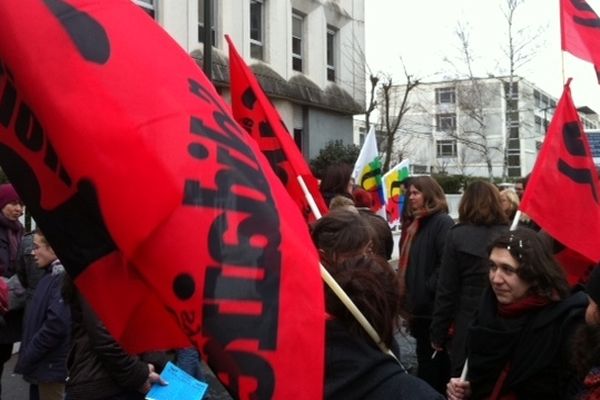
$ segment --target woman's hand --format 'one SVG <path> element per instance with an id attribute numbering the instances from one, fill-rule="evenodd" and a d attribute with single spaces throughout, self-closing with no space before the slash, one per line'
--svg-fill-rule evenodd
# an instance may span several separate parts
<path id="1" fill-rule="evenodd" d="M 151 388 L 152 384 L 157 383 L 160 385 L 164 386 L 168 384 L 167 382 L 163 380 L 157 372 L 155 372 L 155 368 L 154 365 L 149 363 L 148 366 L 149 373 L 146 381 L 143 385 L 139 390 L 141 393 L 146 394 Z"/>
<path id="2" fill-rule="evenodd" d="M 471 390 L 469 381 L 464 381 L 459 378 L 451 378 L 447 385 L 447 398 L 450 400 L 458 400 L 469 399 L 471 395 Z"/>
<path id="3" fill-rule="evenodd" d="M 435 351 L 440 352 L 444 351 L 444 347 L 440 345 L 433 342 L 430 342 L 431 346 Z"/>

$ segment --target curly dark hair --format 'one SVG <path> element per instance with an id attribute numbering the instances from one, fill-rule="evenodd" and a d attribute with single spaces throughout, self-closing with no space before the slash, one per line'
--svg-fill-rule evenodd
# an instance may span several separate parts
<path id="1" fill-rule="evenodd" d="M 379 334 L 383 343 L 391 349 L 394 339 L 394 332 L 397 325 L 400 309 L 400 297 L 399 288 L 395 280 L 395 274 L 386 260 L 376 256 L 362 256 L 347 259 L 336 265 L 332 272 L 332 276 L 351 299 Z M 370 339 L 367 333 L 333 292 L 327 286 L 326 291 L 326 308 L 329 313 L 337 318 L 352 334 Z"/>
<path id="2" fill-rule="evenodd" d="M 515 260 L 519 263 L 519 267 L 516 272 L 518 276 L 530 285 L 530 292 L 546 298 L 550 300 L 563 299 L 567 297 L 570 290 L 565 275 L 564 271 L 555 260 L 552 254 L 552 249 L 535 231 L 528 228 L 520 228 L 506 233 L 495 239 L 491 244 L 488 249 L 490 253 L 495 248 L 507 249 Z"/>

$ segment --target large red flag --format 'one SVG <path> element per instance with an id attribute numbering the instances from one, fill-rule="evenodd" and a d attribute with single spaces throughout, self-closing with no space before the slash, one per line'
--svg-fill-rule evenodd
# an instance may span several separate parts
<path id="1" fill-rule="evenodd" d="M 260 152 L 229 114 L 228 108 L 192 60 L 158 25 L 128 0 L 2 0 L 0 4 L 0 162 L 67 269 L 114 336 L 131 352 L 182 346 L 191 342 L 200 349 L 211 367 L 236 398 L 321 398 L 323 382 L 324 315 L 323 292 L 317 256 L 300 213 Z"/>
<path id="2" fill-rule="evenodd" d="M 520 208 L 555 239 L 580 254 L 596 262 L 600 260 L 600 197 L 598 189 L 598 175 L 594 165 L 586 135 L 583 130 L 571 96 L 569 81 L 566 85 L 551 123 L 522 200 Z"/>
<path id="3" fill-rule="evenodd" d="M 265 94 L 254 74 L 238 53 L 230 37 L 226 35 L 229 48 L 232 113 L 237 122 L 245 128 L 258 144 L 261 150 L 306 218 L 310 218 L 311 212 L 305 196 L 297 180 L 298 176 L 302 177 L 316 204 L 322 214 L 326 213 L 327 207 L 319 190 L 318 182 L 314 176 L 275 108 Z"/>
<path id="4" fill-rule="evenodd" d="M 585 0 L 560 0 L 561 18 L 561 45 L 563 50 L 567 51 L 577 57 L 594 64 L 597 76 L 600 83 L 600 20 L 594 11 Z"/>

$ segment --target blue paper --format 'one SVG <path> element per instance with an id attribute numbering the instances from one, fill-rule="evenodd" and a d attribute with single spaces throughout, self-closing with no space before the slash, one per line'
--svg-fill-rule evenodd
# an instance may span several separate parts
<path id="1" fill-rule="evenodd" d="M 200 381 L 191 376 L 172 363 L 168 362 L 161 374 L 161 378 L 169 384 L 165 386 L 154 384 L 146 396 L 146 400 L 171 400 L 175 399 L 182 400 L 201 400 L 203 397 L 209 385 Z"/>

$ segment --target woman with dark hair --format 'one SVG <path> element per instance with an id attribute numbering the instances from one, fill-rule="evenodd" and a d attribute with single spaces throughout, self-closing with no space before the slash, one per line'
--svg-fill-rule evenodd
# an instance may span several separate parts
<path id="1" fill-rule="evenodd" d="M 326 308 L 328 315 L 326 332 L 325 400 L 339 400 L 365 399 L 376 400 L 398 399 L 415 400 L 435 400 L 443 398 L 424 382 L 417 378 L 408 374 L 394 358 L 382 352 L 337 297 L 327 287 L 326 292 Z M 332 270 L 332 275 L 379 334 L 383 343 L 389 348 L 394 347 L 394 333 L 400 309 L 399 294 L 399 287 L 395 284 L 394 273 L 386 261 L 377 257 L 360 256 L 343 260 Z"/>
<path id="2" fill-rule="evenodd" d="M 490 183 L 482 181 L 475 181 L 468 186 L 461 199 L 459 206 L 459 223 L 449 230 L 441 265 L 431 328 L 431 345 L 438 353 L 447 349 L 451 364 L 451 376 L 460 376 L 465 359 L 466 336 L 468 327 L 476 313 L 483 292 L 487 285 L 488 263 L 487 247 L 492 239 L 508 229 L 506 216 L 501 206 L 498 189 Z"/>
<path id="3" fill-rule="evenodd" d="M 329 270 L 338 263 L 345 259 L 367 254 L 371 252 L 372 240 L 375 234 L 370 226 L 365 219 L 361 217 L 357 211 L 351 211 L 343 209 L 335 209 L 311 225 L 311 235 L 314 243 L 319 252 L 320 258 L 324 266 Z"/>
<path id="4" fill-rule="evenodd" d="M 409 327 L 411 335 L 416 338 L 416 352 L 419 365 L 418 376 L 428 382 L 437 390 L 443 393 L 445 385 L 449 377 L 449 361 L 446 353 L 441 353 L 432 358 L 434 351 L 431 347 L 429 333 L 438 277 L 447 231 L 454 223 L 448 212 L 448 208 L 444 192 L 437 182 L 429 176 L 411 177 L 408 187 L 408 204 L 400 242 L 400 252 L 398 274 L 398 279 L 404 304 L 403 309 L 409 316 Z"/>
<path id="5" fill-rule="evenodd" d="M 467 379 L 452 378 L 448 384 L 448 398 L 452 400 L 467 399 L 569 399 L 572 393 L 567 393 L 576 379 L 574 372 L 569 366 L 568 355 L 573 332 L 582 323 L 587 302 L 586 296 L 580 292 L 569 297 L 569 288 L 562 269 L 555 261 L 550 250 L 533 230 L 520 228 L 499 237 L 493 241 L 489 255 L 489 278 L 490 286 L 484 293 L 478 313 L 469 330 L 467 342 L 468 372 Z"/>
<path id="6" fill-rule="evenodd" d="M 320 183 L 320 190 L 328 207 L 331 201 L 335 196 L 340 195 L 348 198 L 354 200 L 352 194 L 353 186 L 353 182 L 351 178 L 352 172 L 352 168 L 350 165 L 342 163 L 343 164 L 333 164 L 328 167 Z"/>

